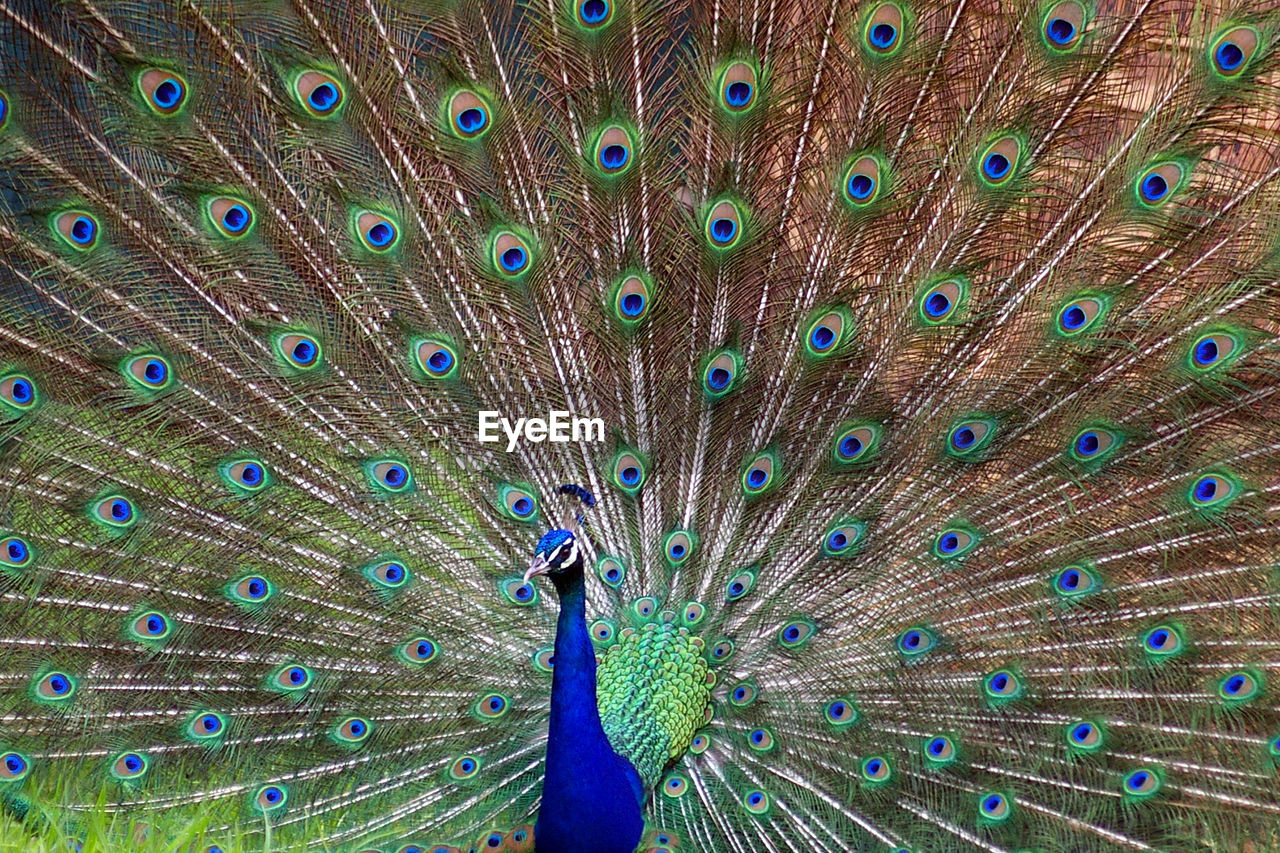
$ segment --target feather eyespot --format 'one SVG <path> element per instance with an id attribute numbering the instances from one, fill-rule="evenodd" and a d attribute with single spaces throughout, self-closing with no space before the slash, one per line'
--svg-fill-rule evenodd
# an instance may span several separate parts
<path id="1" fill-rule="evenodd" d="M 1142 643 L 1144 651 L 1151 660 L 1158 661 L 1174 657 L 1182 653 L 1186 647 L 1186 642 L 1180 630 L 1174 626 L 1166 624 L 1162 624 L 1148 630 L 1142 637 Z"/>
<path id="2" fill-rule="evenodd" d="M 314 680 L 314 675 L 309 668 L 295 664 L 279 667 L 272 676 L 269 683 L 276 690 L 287 693 L 295 693 L 305 690 L 311 686 Z"/>
<path id="3" fill-rule="evenodd" d="M 143 70 L 137 77 L 137 85 L 145 103 L 155 114 L 168 117 L 177 114 L 185 104 L 188 92 L 186 83 L 181 76 L 166 70 L 155 68 Z"/>
<path id="4" fill-rule="evenodd" d="M 956 424 L 949 433 L 947 441 L 947 451 L 951 456 L 961 459 L 973 458 L 990 443 L 995 434 L 996 422 L 989 419 L 970 419 Z"/>
<path id="5" fill-rule="evenodd" d="M 205 205 L 206 215 L 220 236 L 232 240 L 244 237 L 252 231 L 256 218 L 252 209 L 246 202 L 232 196 L 219 196 L 208 199 Z"/>
<path id="6" fill-rule="evenodd" d="M 663 795 L 673 799 L 681 797 L 687 792 L 689 785 L 686 777 L 679 773 L 671 773 L 661 785 L 661 790 Z"/>
<path id="7" fill-rule="evenodd" d="M 719 250 L 726 250 L 735 246 L 741 236 L 742 216 L 738 207 L 733 201 L 722 200 L 712 206 L 707 214 L 704 228 L 706 236 L 712 248 Z"/>
<path id="8" fill-rule="evenodd" d="M 980 796 L 979 803 L 979 815 L 984 823 L 993 824 L 1000 824 L 1008 821 L 1012 815 L 1013 811 L 1012 801 L 1004 794 L 999 792 L 988 792 Z"/>
<path id="9" fill-rule="evenodd" d="M 958 753 L 954 741 L 946 735 L 935 735 L 925 739 L 922 744 L 922 755 L 927 765 L 939 769 L 955 763 Z"/>
<path id="10" fill-rule="evenodd" d="M 654 597 L 650 596 L 646 596 L 636 599 L 632 604 L 632 609 L 635 615 L 643 619 L 648 619 L 658 613 L 659 609 L 659 601 Z"/>
<path id="11" fill-rule="evenodd" d="M 226 462 L 219 466 L 219 474 L 227 485 L 240 494 L 252 494 L 262 491 L 271 481 L 269 470 L 261 460 L 251 457 Z"/>
<path id="12" fill-rule="evenodd" d="M 1247 703 L 1256 699 L 1262 695 L 1263 682 L 1260 676 L 1248 670 L 1239 670 L 1228 673 L 1217 682 L 1217 694 L 1219 698 L 1233 707 Z"/>
<path id="13" fill-rule="evenodd" d="M 612 466 L 612 478 L 615 485 L 626 494 L 633 495 L 637 493 L 645 483 L 647 472 L 644 460 L 636 453 L 624 450 L 615 456 Z"/>
<path id="14" fill-rule="evenodd" d="M 530 490 L 516 485 L 505 484 L 499 487 L 499 499 L 500 505 L 509 517 L 521 521 L 536 521 L 538 513 L 538 501 Z"/>
<path id="15" fill-rule="evenodd" d="M 1160 773 L 1153 768 L 1145 767 L 1129 772 L 1122 781 L 1122 789 L 1126 798 L 1133 801 L 1139 801 L 1148 799 L 1158 794 L 1162 786 L 1162 779 Z"/>
<path id="16" fill-rule="evenodd" d="M 917 312 L 918 319 L 928 326 L 936 326 L 955 322 L 960 319 L 961 309 L 968 297 L 969 287 L 967 280 L 957 277 L 950 277 L 929 285 L 920 293 Z"/>
<path id="17" fill-rule="evenodd" d="M 490 109 L 485 100 L 477 93 L 471 90 L 462 89 L 454 93 L 448 101 L 449 127 L 456 136 L 465 139 L 475 139 L 484 134 L 491 126 Z"/>
<path id="18" fill-rule="evenodd" d="M 322 363 L 323 355 L 321 346 L 317 339 L 310 335 L 299 332 L 288 332 L 276 336 L 274 342 L 276 350 L 287 366 L 293 369 L 303 371 L 314 369 Z"/>
<path id="19" fill-rule="evenodd" d="M 285 807 L 288 797 L 287 789 L 280 785 L 273 784 L 261 787 L 253 794 L 252 803 L 254 809 L 260 813 L 266 814 L 280 811 Z"/>
<path id="20" fill-rule="evenodd" d="M 448 772 L 449 777 L 455 781 L 463 781 L 473 778 L 478 772 L 481 766 L 481 760 L 477 757 L 468 755 L 457 758 L 449 767 Z"/>
<path id="21" fill-rule="evenodd" d="M 1100 462 L 1117 449 L 1121 441 L 1121 436 L 1116 432 L 1103 426 L 1089 426 L 1078 432 L 1072 442 L 1070 449 L 1070 454 L 1077 462 L 1092 463 Z"/>
<path id="22" fill-rule="evenodd" d="M 747 681 L 736 684 L 728 693 L 728 700 L 733 706 L 741 708 L 749 706 L 756 698 L 758 694 L 758 690 L 753 683 Z"/>
<path id="23" fill-rule="evenodd" d="M 85 210 L 68 210 L 53 215 L 51 222 L 53 231 L 67 246 L 78 251 L 86 251 L 91 249 L 97 244 L 99 236 L 99 224 L 97 218 Z"/>
<path id="24" fill-rule="evenodd" d="M 708 653 L 710 658 L 713 663 L 722 663 L 728 660 L 733 654 L 735 650 L 735 646 L 733 642 L 727 638 L 722 638 L 712 645 Z"/>
<path id="25" fill-rule="evenodd" d="M 666 536 L 663 543 L 663 554 L 669 565 L 674 568 L 686 562 L 696 550 L 696 538 L 690 531 L 676 530 Z"/>
<path id="26" fill-rule="evenodd" d="M 367 741 L 372 733 L 373 726 L 366 718 L 352 716 L 340 721 L 335 727 L 331 734 L 332 740 L 341 745 L 349 747 L 362 745 Z"/>
<path id="27" fill-rule="evenodd" d="M 878 785 L 886 784 L 891 780 L 893 773 L 892 767 L 888 759 L 883 756 L 872 756 L 863 760 L 860 764 L 860 773 L 863 782 Z"/>
<path id="28" fill-rule="evenodd" d="M 135 640 L 149 644 L 153 644 L 168 638 L 172 630 L 172 624 L 166 616 L 156 611 L 147 611 L 130 619 L 128 623 L 128 631 Z"/>
<path id="29" fill-rule="evenodd" d="M 394 221 L 386 216 L 372 211 L 364 210 L 356 212 L 354 219 L 355 231 L 363 247 L 373 253 L 384 253 L 392 250 L 398 245 L 400 237 L 400 229 Z"/>
<path id="30" fill-rule="evenodd" d="M 504 596 L 509 602 L 518 606 L 530 606 L 536 603 L 538 599 L 537 587 L 531 583 L 523 581 L 519 576 L 502 582 L 501 589 Z"/>
<path id="31" fill-rule="evenodd" d="M 1214 331 L 1199 336 L 1192 345 L 1188 361 L 1193 370 L 1203 373 L 1218 369 L 1235 360 L 1242 350 L 1242 341 L 1237 334 L 1227 331 Z"/>
<path id="32" fill-rule="evenodd" d="M 725 594 L 726 601 L 730 602 L 738 600 L 749 593 L 754 587 L 756 580 L 756 572 L 752 569 L 744 569 L 733 576 L 726 585 Z"/>
<path id="33" fill-rule="evenodd" d="M 1065 599 L 1078 598 L 1095 592 L 1101 588 L 1101 581 L 1091 569 L 1083 565 L 1072 565 L 1066 567 L 1055 574 L 1051 580 L 1051 587 L 1055 594 Z"/>
<path id="34" fill-rule="evenodd" d="M 1004 702 L 1022 697 L 1024 687 L 1020 678 L 1014 673 L 1007 669 L 1000 669 L 988 674 L 983 680 L 983 689 L 988 700 L 992 702 Z"/>
<path id="35" fill-rule="evenodd" d="M 142 753 L 134 752 L 126 752 L 111 759 L 110 772 L 113 777 L 120 781 L 136 780 L 143 776 L 148 770 L 150 766 L 150 759 Z"/>
<path id="36" fill-rule="evenodd" d="M 1043 19 L 1042 30 L 1046 44 L 1055 51 L 1064 52 L 1072 50 L 1079 45 L 1082 33 L 1087 20 L 1086 9 L 1077 0 L 1066 0 L 1066 2 L 1059 2 L 1048 10 Z"/>
<path id="37" fill-rule="evenodd" d="M 817 624 L 806 618 L 796 618 L 785 624 L 778 632 L 777 639 L 780 646 L 785 649 L 796 650 L 805 646 L 817 631 Z"/>
<path id="38" fill-rule="evenodd" d="M 696 755 L 704 753 L 710 747 L 710 737 L 704 734 L 699 734 L 694 736 L 689 749 L 690 752 Z"/>
<path id="39" fill-rule="evenodd" d="M 575 19 L 580 26 L 588 30 L 598 30 L 606 26 L 613 19 L 614 11 L 612 0 L 575 0 L 574 7 Z"/>
<path id="40" fill-rule="evenodd" d="M 824 719 L 832 726 L 839 728 L 851 725 L 857 721 L 860 715 L 852 701 L 844 698 L 839 698 L 829 702 L 824 708 L 823 713 Z"/>
<path id="41" fill-rule="evenodd" d="M 425 637 L 415 637 L 401 644 L 397 650 L 399 657 L 405 662 L 417 665 L 426 663 L 434 659 L 438 652 L 438 647 L 433 641 Z"/>
<path id="42" fill-rule="evenodd" d="M 146 354 L 127 359 L 121 366 L 124 377 L 131 384 L 144 391 L 155 392 L 164 390 L 171 386 L 174 380 L 172 369 L 167 359 L 160 355 Z"/>
<path id="43" fill-rule="evenodd" d="M 822 547 L 823 553 L 830 557 L 847 557 L 855 554 L 865 535 L 866 525 L 860 521 L 844 520 L 836 523 L 825 532 Z"/>
<path id="44" fill-rule="evenodd" d="M 702 622 L 707 613 L 706 609 L 701 603 L 694 601 L 687 601 L 681 611 L 681 623 L 684 627 L 693 628 Z"/>
<path id="45" fill-rule="evenodd" d="M 305 70 L 295 75 L 291 86 L 292 92 L 308 115 L 314 118 L 328 119 L 338 115 L 344 103 L 345 95 L 343 88 L 336 78 L 324 72 L 316 70 Z"/>
<path id="46" fill-rule="evenodd" d="M 225 735 L 227 726 L 227 720 L 223 715 L 213 712 L 201 712 L 191 718 L 185 728 L 185 733 L 190 739 L 200 742 L 216 741 Z"/>
<path id="47" fill-rule="evenodd" d="M 1193 508 L 1203 511 L 1220 509 L 1237 496 L 1240 490 L 1239 484 L 1225 473 L 1208 473 L 1197 478 L 1192 484 L 1188 492 L 1188 499 Z"/>
<path id="48" fill-rule="evenodd" d="M 90 508 L 90 515 L 96 521 L 112 529 L 121 530 L 127 529 L 135 525 L 138 519 L 138 515 L 132 502 L 127 498 L 118 494 L 111 494 L 96 501 Z"/>
<path id="49" fill-rule="evenodd" d="M 603 556 L 598 560 L 596 568 L 598 577 L 608 586 L 616 589 L 621 585 L 626 575 L 625 567 L 618 558 L 610 556 Z"/>
<path id="50" fill-rule="evenodd" d="M 490 242 L 492 263 L 499 275 L 509 279 L 517 279 L 524 275 L 530 268 L 532 257 L 528 242 L 518 235 L 510 231 L 500 230 L 495 232 Z"/>
<path id="51" fill-rule="evenodd" d="M 555 656 L 553 647 L 548 647 L 536 651 L 532 657 L 533 666 L 540 671 L 546 673 L 551 673 L 554 669 L 554 660 Z"/>
<path id="52" fill-rule="evenodd" d="M 775 478 L 775 467 L 779 464 L 776 455 L 771 452 L 764 452 L 755 457 L 744 469 L 741 479 L 741 483 L 744 494 L 750 497 L 762 494 L 769 490 L 774 484 Z"/>
<path id="53" fill-rule="evenodd" d="M 3 130 L 7 125 L 11 114 L 10 101 L 6 93 L 0 90 L 0 130 Z"/>
<path id="54" fill-rule="evenodd" d="M 630 135 L 626 129 L 618 125 L 611 125 L 600 131 L 595 144 L 595 166 L 605 177 L 615 177 L 627 172 L 633 161 L 633 143 Z"/>
<path id="55" fill-rule="evenodd" d="M 729 393 L 735 387 L 741 371 L 741 359 L 737 352 L 732 350 L 722 350 L 712 356 L 703 372 L 703 386 L 706 393 L 711 399 L 717 399 Z"/>
<path id="56" fill-rule="evenodd" d="M 1105 736 L 1104 731 L 1100 725 L 1088 720 L 1078 720 L 1067 725 L 1064 731 L 1068 749 L 1074 753 L 1085 754 L 1094 753 L 1100 751 L 1104 744 Z"/>
<path id="57" fill-rule="evenodd" d="M 923 627 L 914 627 L 905 631 L 897 637 L 895 644 L 898 651 L 904 658 L 911 659 L 924 655 L 933 650 L 937 645 L 937 637 L 930 629 Z"/>
<path id="58" fill-rule="evenodd" d="M 458 360 L 455 350 L 449 343 L 437 338 L 422 338 L 414 341 L 411 350 L 415 366 L 421 375 L 429 379 L 445 379 L 455 377 L 458 367 Z"/>
<path id="59" fill-rule="evenodd" d="M 729 64 L 721 74 L 719 80 L 720 105 L 731 114 L 741 114 L 747 112 L 755 105 L 757 97 L 758 76 L 754 67 L 746 62 L 738 61 Z"/>
<path id="60" fill-rule="evenodd" d="M 843 187 L 845 201 L 855 209 L 862 209 L 873 203 L 880 195 L 882 183 L 881 179 L 882 167 L 880 161 L 875 157 L 867 155 L 855 160 L 844 172 Z"/>
<path id="61" fill-rule="evenodd" d="M 812 357 L 819 358 L 830 355 L 839 349 L 852 325 L 842 310 L 831 310 L 822 314 L 810 324 L 804 338 L 806 353 Z"/>
<path id="62" fill-rule="evenodd" d="M 36 384 L 27 376 L 20 373 L 9 373 L 0 378 L 0 401 L 5 407 L 19 414 L 32 410 L 39 403 L 40 397 Z"/>
<path id="63" fill-rule="evenodd" d="M 1151 167 L 1142 174 L 1135 183 L 1135 192 L 1140 203 L 1147 208 L 1159 206 L 1166 202 L 1181 185 L 1185 176 L 1184 168 L 1176 162 L 1165 162 Z"/>
<path id="64" fill-rule="evenodd" d="M 990 144 L 984 151 L 980 159 L 979 175 L 984 184 L 990 187 L 999 187 L 1008 182 L 1018 170 L 1022 147 L 1020 140 L 1015 136 L 1010 135 L 1001 138 Z"/>
<path id="65" fill-rule="evenodd" d="M 946 528 L 938 535 L 933 547 L 933 551 L 936 556 L 944 560 L 956 559 L 968 553 L 978 544 L 979 538 L 977 534 L 971 530 L 956 526 Z"/>
<path id="66" fill-rule="evenodd" d="M 1229 29 L 1214 40 L 1209 49 L 1210 64 L 1219 77 L 1230 80 L 1239 77 L 1251 61 L 1261 42 L 1261 37 L 1258 31 L 1248 26 L 1236 26 Z"/>
<path id="67" fill-rule="evenodd" d="M 637 272 L 623 277 L 616 287 L 614 299 L 614 311 L 620 321 L 629 325 L 637 323 L 647 315 L 650 304 L 650 284 L 644 276 Z"/>
<path id="68" fill-rule="evenodd" d="M 844 427 L 837 435 L 832 447 L 833 461 L 837 466 L 851 465 L 868 461 L 874 456 L 879 444 L 881 429 L 878 424 L 863 423 Z"/>
<path id="69" fill-rule="evenodd" d="M 616 629 L 610 621 L 603 619 L 599 619 L 592 623 L 588 630 L 592 639 L 598 646 L 605 647 L 611 646 L 615 637 Z M 642 605 L 637 601 L 637 611 L 643 607 L 647 609 L 651 607 L 647 602 Z"/>
<path id="70" fill-rule="evenodd" d="M 16 536 L 9 536 L 0 540 L 0 568 L 16 571 L 24 569 L 31 564 L 34 558 L 34 552 L 24 539 Z"/>
<path id="71" fill-rule="evenodd" d="M 768 729 L 763 727 L 759 727 L 750 731 L 747 736 L 747 742 L 749 747 L 754 751 L 764 753 L 770 752 L 774 750 L 776 746 L 776 739 L 773 733 Z"/>
<path id="72" fill-rule="evenodd" d="M 400 494 L 410 491 L 413 487 L 413 477 L 408 467 L 402 462 L 392 459 L 382 459 L 369 461 L 364 465 L 366 475 L 371 485 L 383 492 L 390 494 Z"/>
<path id="73" fill-rule="evenodd" d="M 259 575 L 247 575 L 233 581 L 226 589 L 230 598 L 238 603 L 251 606 L 260 604 L 268 600 L 274 593 L 274 587 L 267 579 Z"/>
<path id="74" fill-rule="evenodd" d="M 770 805 L 770 801 L 768 795 L 764 792 L 760 790 L 751 790 L 744 794 L 742 801 L 745 809 L 752 815 L 762 815 L 768 812 Z"/>
<path id="75" fill-rule="evenodd" d="M 1096 296 L 1082 296 L 1070 300 L 1059 309 L 1056 319 L 1056 331 L 1063 336 L 1072 337 L 1084 333 L 1094 326 L 1104 316 L 1107 306 L 1106 300 Z"/>
<path id="76" fill-rule="evenodd" d="M 875 9 L 868 18 L 864 30 L 864 43 L 874 56 L 887 56 L 895 53 L 901 45 L 905 19 L 902 9 L 893 3 L 884 3 Z"/>
<path id="77" fill-rule="evenodd" d="M 362 574 L 379 588 L 387 590 L 394 590 L 402 588 L 411 581 L 411 572 L 401 561 L 393 559 L 383 559 L 367 565 L 361 569 Z"/>
<path id="78" fill-rule="evenodd" d="M 32 692 L 36 701 L 61 703 L 66 702 L 73 698 L 78 688 L 78 682 L 65 672 L 51 671 L 37 678 L 33 683 Z"/>
<path id="79" fill-rule="evenodd" d="M 29 774 L 31 766 L 29 759 L 21 753 L 10 751 L 0 753 L 0 784 L 21 781 Z"/>

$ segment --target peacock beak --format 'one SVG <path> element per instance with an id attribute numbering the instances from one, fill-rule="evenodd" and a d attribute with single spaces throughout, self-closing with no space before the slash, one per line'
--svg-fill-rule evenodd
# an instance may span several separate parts
<path id="1" fill-rule="evenodd" d="M 545 554 L 537 553 L 523 576 L 523 580 L 526 584 L 531 578 L 549 573 L 552 568 Z"/>

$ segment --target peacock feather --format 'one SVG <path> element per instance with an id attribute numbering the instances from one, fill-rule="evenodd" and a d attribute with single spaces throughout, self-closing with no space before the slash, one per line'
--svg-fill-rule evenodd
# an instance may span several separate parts
<path id="1" fill-rule="evenodd" d="M 1266 0 L 881 0 L 664 2 L 625 0 L 0 0 L 0 847 L 92 850 L 628 853 L 640 851 L 1278 851 L 1280 846 L 1280 10 Z"/>

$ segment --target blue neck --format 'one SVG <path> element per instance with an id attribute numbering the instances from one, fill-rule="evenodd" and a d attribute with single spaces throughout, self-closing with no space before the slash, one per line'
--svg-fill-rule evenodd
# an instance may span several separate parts
<path id="1" fill-rule="evenodd" d="M 552 577 L 561 598 L 555 645 L 550 722 L 542 800 L 535 831 L 537 853 L 632 853 L 638 845 L 643 831 L 640 803 L 645 793 L 637 772 L 613 751 L 602 728 L 597 707 L 595 654 L 585 620 L 585 586 L 582 572 L 571 572 L 568 577 Z"/>

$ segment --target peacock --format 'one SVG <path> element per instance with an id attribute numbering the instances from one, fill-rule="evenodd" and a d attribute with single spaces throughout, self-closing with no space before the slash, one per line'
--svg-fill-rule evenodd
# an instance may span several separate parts
<path id="1" fill-rule="evenodd" d="M 1255 0 L 0 0 L 0 846 L 7 850 L 398 853 L 618 853 L 1280 851 L 1280 6 Z"/>

